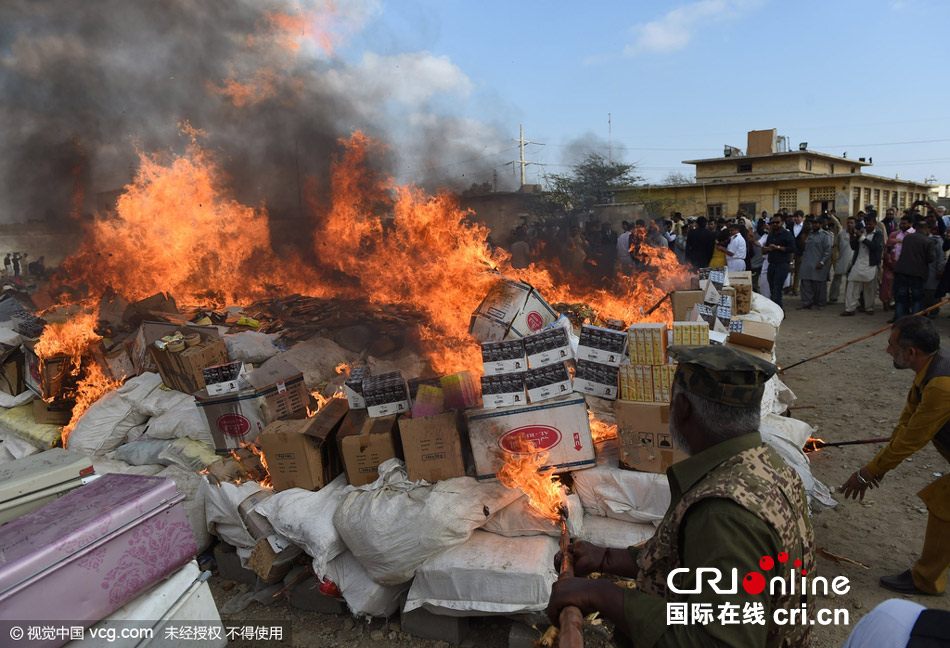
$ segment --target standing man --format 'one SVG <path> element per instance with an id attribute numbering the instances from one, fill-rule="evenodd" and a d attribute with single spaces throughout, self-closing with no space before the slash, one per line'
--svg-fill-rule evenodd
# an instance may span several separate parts
<path id="1" fill-rule="evenodd" d="M 709 267 L 709 262 L 712 257 L 716 242 L 716 234 L 707 227 L 707 219 L 703 216 L 699 216 L 696 221 L 696 227 L 688 232 L 686 239 L 685 259 L 695 269 Z"/>
<path id="2" fill-rule="evenodd" d="M 810 218 L 805 220 L 805 228 L 803 235 L 805 243 L 801 263 L 801 304 L 800 309 L 809 309 L 815 306 L 821 311 L 827 303 L 827 284 L 830 268 L 830 260 L 833 244 L 833 238 L 829 231 L 821 227 L 815 219 Z"/>
<path id="3" fill-rule="evenodd" d="M 5 275 L 10 276 L 11 274 L 11 265 L 12 263 L 11 258 L 11 254 L 8 252 L 4 260 L 4 267 Z"/>
<path id="4" fill-rule="evenodd" d="M 726 346 L 672 347 L 669 354 L 679 363 L 674 374 L 669 424 L 674 445 L 690 456 L 667 469 L 673 501 L 652 538 L 642 547 L 606 548 L 583 542 L 570 545 L 576 576 L 598 571 L 636 578 L 637 590 L 623 588 L 606 579 L 567 578 L 554 583 L 547 613 L 556 622 L 564 606 L 577 606 L 584 615 L 598 610 L 639 646 L 663 647 L 708 645 L 742 647 L 809 647 L 811 624 L 776 624 L 788 610 L 810 606 L 810 587 L 785 593 L 767 588 L 753 595 L 740 586 L 735 594 L 717 593 L 713 588 L 696 586 L 696 568 L 717 568 L 723 576 L 757 567 L 760 558 L 779 556 L 812 575 L 815 564 L 814 545 L 804 488 L 797 474 L 772 449 L 763 444 L 759 433 L 760 405 L 766 380 L 776 372 L 774 365 Z M 667 624 L 668 615 L 673 605 L 695 610 L 697 605 L 716 611 L 708 623 Z M 724 616 L 715 616 L 726 605 L 742 616 L 742 610 L 760 609 L 763 613 L 762 622 L 734 623 Z M 699 590 L 692 593 L 675 593 L 670 585 L 682 590 Z"/>
<path id="5" fill-rule="evenodd" d="M 727 267 L 729 272 L 742 271 L 746 271 L 746 243 L 745 238 L 740 231 L 740 226 L 734 222 L 729 224 L 729 230 L 730 238 L 725 252 L 727 259 Z"/>
<path id="6" fill-rule="evenodd" d="M 633 264 L 633 259 L 630 252 L 631 224 L 624 220 L 622 223 L 623 232 L 617 237 L 616 244 L 616 251 L 617 267 L 620 273 L 626 275 L 632 274 Z"/>
<path id="7" fill-rule="evenodd" d="M 790 271 L 790 264 L 795 244 L 792 232 L 786 228 L 780 214 L 772 215 L 771 226 L 771 232 L 767 238 L 763 250 L 767 255 L 768 266 L 766 274 L 771 300 L 783 308 L 783 288 Z"/>
<path id="8" fill-rule="evenodd" d="M 866 465 L 858 469 L 841 487 L 841 492 L 847 497 L 862 499 L 867 488 L 879 486 L 886 473 L 930 442 L 945 459 L 950 460 L 950 351 L 940 348 L 940 337 L 934 324 L 925 316 L 910 316 L 898 320 L 890 334 L 887 351 L 892 356 L 895 369 L 913 369 L 915 376 L 897 425 L 893 430 L 890 442 Z M 880 586 L 904 594 L 918 595 L 922 594 L 941 595 L 945 592 L 950 561 L 950 471 L 944 469 L 942 475 L 921 490 L 918 495 L 926 504 L 929 514 L 921 556 L 912 568 L 899 574 L 881 577 Z"/>
<path id="9" fill-rule="evenodd" d="M 894 282 L 895 314 L 892 323 L 905 316 L 916 313 L 923 309 L 924 285 L 935 257 L 934 243 L 931 239 L 926 221 L 920 220 L 915 225 L 915 229 L 909 231 L 902 239 L 900 254 L 894 268 Z"/>
<path id="10" fill-rule="evenodd" d="M 843 229 L 837 233 L 835 243 L 837 251 L 837 259 L 834 264 L 834 275 L 831 284 L 829 295 L 829 303 L 836 303 L 839 299 L 842 281 L 844 282 L 852 261 L 853 253 L 850 243 L 851 236 L 853 235 L 856 221 L 853 217 L 848 217 L 846 229 Z"/>
<path id="11" fill-rule="evenodd" d="M 789 294 L 797 297 L 800 284 L 800 274 L 802 247 L 803 242 L 801 237 L 804 226 L 803 221 L 804 213 L 800 210 L 796 210 L 793 215 L 788 218 L 786 225 L 791 232 L 795 241 L 794 258 L 794 262 L 792 283 L 789 289 Z"/>
<path id="12" fill-rule="evenodd" d="M 873 221 L 869 219 L 867 227 L 864 222 L 858 221 L 855 226 L 855 230 L 851 238 L 851 247 L 854 253 L 845 295 L 845 309 L 840 316 L 853 316 L 857 310 L 862 296 L 866 305 L 870 305 L 870 309 L 866 308 L 866 312 L 873 314 L 874 292 L 877 285 L 877 266 L 871 261 L 876 259 L 879 265 L 883 246 L 875 248 L 874 235 L 877 231 Z M 872 233 L 870 237 L 865 231 L 866 226 Z"/>

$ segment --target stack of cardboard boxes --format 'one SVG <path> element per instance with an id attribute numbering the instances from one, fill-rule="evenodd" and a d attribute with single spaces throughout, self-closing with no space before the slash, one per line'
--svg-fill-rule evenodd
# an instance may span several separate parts
<path id="1" fill-rule="evenodd" d="M 573 390 L 611 400 L 617 399 L 618 391 L 619 368 L 624 360 L 629 342 L 628 331 L 585 325 L 581 329 L 578 343 L 576 373 Z"/>

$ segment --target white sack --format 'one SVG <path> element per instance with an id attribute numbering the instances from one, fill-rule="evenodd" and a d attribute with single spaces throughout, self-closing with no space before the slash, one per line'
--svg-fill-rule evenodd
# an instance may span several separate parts
<path id="1" fill-rule="evenodd" d="M 124 444 L 116 449 L 113 455 L 113 459 L 137 466 L 151 464 L 159 464 L 167 466 L 172 462 L 160 458 L 159 456 L 169 443 L 167 440 L 149 439 L 143 439 Z"/>
<path id="2" fill-rule="evenodd" d="M 93 466 L 97 475 L 104 475 L 110 473 L 130 474 L 139 475 L 153 476 L 165 469 L 165 466 L 152 464 L 137 466 L 133 466 L 121 461 L 108 459 L 101 457 L 92 457 Z"/>
<path id="3" fill-rule="evenodd" d="M 433 613 L 454 616 L 476 616 L 498 614 L 515 614 L 539 611 L 546 608 L 552 585 L 557 577 L 554 567 L 554 557 L 558 549 L 558 540 L 547 536 L 509 538 L 482 531 L 475 531 L 469 540 L 426 561 L 417 571 L 404 608 L 406 612 L 422 607 Z"/>
<path id="4" fill-rule="evenodd" d="M 200 486 L 202 482 L 206 481 L 203 476 L 176 466 L 169 466 L 156 475 L 172 479 L 176 484 L 178 491 L 186 497 L 183 507 L 194 537 L 199 555 L 211 545 L 211 537 L 207 529 L 205 506 L 205 495 Z"/>
<path id="5" fill-rule="evenodd" d="M 313 560 L 313 572 L 322 575 L 326 573 L 328 563 L 347 550 L 333 522 L 334 514 L 347 495 L 345 475 L 341 474 L 326 486 L 315 492 L 297 488 L 290 489 L 276 493 L 260 504 L 255 510 L 266 518 L 277 532 L 301 547 Z"/>
<path id="6" fill-rule="evenodd" d="M 267 334 L 254 331 L 246 331 L 235 334 L 227 334 L 223 336 L 229 359 L 234 362 L 238 361 L 259 364 L 279 353 L 279 349 L 273 344 L 278 335 Z"/>
<path id="7" fill-rule="evenodd" d="M 351 612 L 357 616 L 388 617 L 394 614 L 398 608 L 400 596 L 410 587 L 408 583 L 391 586 L 380 585 L 372 580 L 360 563 L 350 551 L 345 551 L 328 563 L 324 576 L 335 583 L 340 590 Z"/>
<path id="8" fill-rule="evenodd" d="M 182 394 L 188 398 L 176 402 L 163 413 L 150 419 L 147 428 L 147 435 L 152 438 L 165 439 L 181 438 L 186 437 L 214 446 L 214 441 L 205 415 L 197 406 L 193 397 Z"/>
<path id="9" fill-rule="evenodd" d="M 351 490 L 334 515 L 334 524 L 344 542 L 360 562 L 374 581 L 388 586 L 409 581 L 419 565 L 429 558 L 466 541 L 475 529 L 484 524 L 487 519 L 519 497 L 521 493 L 495 482 L 480 482 L 470 477 L 453 478 L 432 484 L 408 481 L 403 461 L 391 458 L 379 466 L 379 479 L 372 484 Z"/>
<path id="10" fill-rule="evenodd" d="M 742 318 L 766 322 L 778 328 L 781 324 L 784 318 L 784 311 L 770 299 L 753 291 L 751 300 L 750 313 Z"/>
<path id="11" fill-rule="evenodd" d="M 16 396 L 10 395 L 0 389 L 0 407 L 5 408 L 10 408 L 25 404 L 33 400 L 35 394 L 29 389 Z"/>
<path id="12" fill-rule="evenodd" d="M 40 449 L 32 444 L 12 434 L 0 431 L 0 447 L 15 460 L 38 453 Z"/>
<path id="13" fill-rule="evenodd" d="M 654 524 L 638 523 L 633 523 L 615 519 L 589 514 L 585 516 L 582 532 L 575 540 L 583 540 L 603 547 L 624 548 L 641 543 L 653 536 L 655 532 Z"/>
<path id="14" fill-rule="evenodd" d="M 205 511 L 205 518 L 208 531 L 238 549 L 245 548 L 249 553 L 257 541 L 250 535 L 240 517 L 238 507 L 246 498 L 265 489 L 255 482 L 248 482 L 238 485 L 228 482 L 221 482 L 219 486 L 210 484 L 207 479 L 201 478 L 199 490 L 204 493 Z"/>
<path id="15" fill-rule="evenodd" d="M 102 396 L 82 415 L 67 440 L 67 449 L 81 452 L 90 456 L 104 455 L 122 445 L 131 429 L 146 422 L 149 415 L 138 412 L 134 405 L 142 401 L 161 384 L 161 377 L 157 374 L 147 372 L 130 379 L 119 388 Z"/>
<path id="16" fill-rule="evenodd" d="M 480 529 L 508 537 L 543 535 L 560 537 L 560 524 L 542 516 L 530 504 L 527 496 L 523 495 L 493 516 Z M 583 509 L 580 498 L 574 493 L 566 497 L 568 513 L 567 525 L 570 536 L 575 537 L 580 533 L 583 523 Z"/>
<path id="17" fill-rule="evenodd" d="M 136 412 L 148 417 L 157 417 L 185 403 L 194 402 L 194 396 L 176 390 L 164 388 L 161 384 L 144 394 L 141 389 L 135 394 L 128 397 L 130 404 Z"/>
<path id="18" fill-rule="evenodd" d="M 592 468 L 573 472 L 574 490 L 579 495 L 585 510 L 590 513 L 628 522 L 641 523 L 654 523 L 662 519 L 669 507 L 671 497 L 667 475 L 660 473 L 653 473 L 615 468 L 608 465 L 600 465 Z"/>
<path id="19" fill-rule="evenodd" d="M 23 337 L 16 331 L 4 326 L 5 327 L 0 327 L 0 343 L 11 347 L 18 346 L 23 342 Z"/>
<path id="20" fill-rule="evenodd" d="M 817 430 L 803 421 L 787 417 L 771 414 L 762 418 L 759 431 L 763 441 L 776 450 L 789 465 L 796 470 L 804 485 L 809 503 L 813 506 L 820 504 L 826 507 L 833 507 L 837 505 L 827 486 L 814 477 L 810 468 L 810 461 L 802 448 L 809 437 L 814 436 Z"/>

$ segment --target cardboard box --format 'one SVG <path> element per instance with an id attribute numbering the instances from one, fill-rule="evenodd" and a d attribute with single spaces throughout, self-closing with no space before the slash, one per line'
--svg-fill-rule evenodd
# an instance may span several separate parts
<path id="1" fill-rule="evenodd" d="M 557 322 L 540 332 L 524 338 L 528 366 L 532 368 L 539 368 L 574 358 L 569 335 L 570 322 L 566 318 L 560 318 Z"/>
<path id="2" fill-rule="evenodd" d="M 486 342 L 481 344 L 482 357 L 484 370 L 486 375 L 498 375 L 526 371 L 528 364 L 524 345 L 521 339 L 496 342 Z"/>
<path id="3" fill-rule="evenodd" d="M 270 423 L 258 438 L 266 461 L 274 490 L 280 491 L 292 488 L 302 488 L 308 490 L 317 490 L 332 481 L 342 470 L 336 440 L 337 431 L 349 410 L 345 399 L 331 398 L 312 418 L 299 420 L 287 420 Z"/>
<path id="4" fill-rule="evenodd" d="M 264 399 L 264 414 L 267 421 L 289 418 L 302 418 L 306 416 L 310 393 L 304 381 L 302 372 L 291 363 L 283 358 L 275 357 L 260 367 L 248 373 L 246 379 Z"/>
<path id="5" fill-rule="evenodd" d="M 354 410 L 359 409 L 363 409 L 367 406 L 363 393 L 362 383 L 363 379 L 371 375 L 371 371 L 369 366 L 363 365 L 361 366 L 353 367 L 349 375 L 344 383 L 344 387 L 350 409 Z"/>
<path id="6" fill-rule="evenodd" d="M 729 326 L 729 341 L 734 344 L 770 352 L 774 345 L 777 331 L 771 324 L 749 320 L 732 320 Z"/>
<path id="7" fill-rule="evenodd" d="M 75 401 L 69 400 L 49 402 L 37 397 L 33 399 L 33 411 L 35 422 L 40 423 L 62 426 L 67 425 L 71 419 Z"/>
<path id="8" fill-rule="evenodd" d="M 528 284 L 503 278 L 499 278 L 471 317 L 469 333 L 480 342 L 487 342 L 521 338 L 541 330 L 558 318 L 558 313 Z"/>
<path id="9" fill-rule="evenodd" d="M 482 407 L 489 409 L 527 404 L 527 395 L 525 390 L 524 373 L 490 376 L 481 376 Z"/>
<path id="10" fill-rule="evenodd" d="M 687 321 L 689 320 L 687 311 L 695 305 L 703 302 L 704 294 L 704 290 L 690 290 L 686 291 L 674 291 L 671 296 L 671 301 L 674 321 Z M 735 297 L 735 289 L 731 287 L 724 287 L 718 292 L 722 295 L 728 295 L 734 299 Z"/>
<path id="11" fill-rule="evenodd" d="M 677 346 L 682 345 L 705 345 L 709 344 L 709 329 L 707 325 L 694 322 L 672 322 L 672 344 Z"/>
<path id="12" fill-rule="evenodd" d="M 138 375 L 129 355 L 125 344 L 118 344 L 112 350 L 103 352 L 103 362 L 112 378 L 119 380 L 124 380 L 133 376 Z"/>
<path id="13" fill-rule="evenodd" d="M 671 399 L 671 393 L 673 378 L 676 369 L 675 365 L 655 365 L 651 367 L 653 388 L 652 401 L 659 403 L 669 403 Z"/>
<path id="14" fill-rule="evenodd" d="M 461 412 L 453 411 L 422 418 L 400 417 L 398 421 L 399 431 L 408 477 L 412 481 L 423 479 L 429 482 L 434 482 L 446 479 L 465 476 L 464 448 L 466 442 L 463 437 Z"/>
<path id="15" fill-rule="evenodd" d="M 536 403 L 558 397 L 573 392 L 570 370 L 565 362 L 536 369 L 531 369 L 524 374 L 525 386 L 529 402 Z"/>
<path id="16" fill-rule="evenodd" d="M 132 363 L 135 375 L 140 375 L 146 371 L 158 372 L 158 368 L 148 350 L 148 345 L 145 340 L 145 323 L 137 329 L 135 334 L 126 339 L 123 343 L 131 363 Z"/>
<path id="17" fill-rule="evenodd" d="M 69 360 L 65 355 L 59 355 L 46 359 L 41 370 L 39 357 L 33 351 L 36 341 L 24 341 L 22 346 L 24 355 L 24 366 L 23 377 L 25 386 L 41 398 L 54 398 L 59 395 L 63 388 L 64 380 L 69 382 Z"/>
<path id="18" fill-rule="evenodd" d="M 672 464 L 688 456 L 673 447 L 672 437 L 669 431 L 669 419 L 670 405 L 666 403 L 639 403 L 616 401 L 615 407 L 620 445 L 620 463 L 624 467 L 647 472 L 662 473 Z"/>
<path id="19" fill-rule="evenodd" d="M 577 350 L 575 356 L 579 360 L 585 360 L 610 365 L 619 366 L 626 353 L 628 342 L 628 335 L 626 331 L 622 331 L 589 325 L 585 325 L 581 327 Z"/>
<path id="20" fill-rule="evenodd" d="M 23 349 L 19 346 L 12 346 L 0 345 L 3 350 L 0 354 L 0 390 L 13 396 L 17 396 L 25 390 L 25 362 Z"/>
<path id="21" fill-rule="evenodd" d="M 493 479 L 505 456 L 512 454 L 518 446 L 519 439 L 532 442 L 538 451 L 549 453 L 544 468 L 553 468 L 556 473 L 587 468 L 595 465 L 595 456 L 585 398 L 579 394 L 572 394 L 560 398 L 539 404 L 493 410 L 479 409 L 467 411 L 466 416 L 476 471 L 476 477 L 481 480 Z"/>
<path id="22" fill-rule="evenodd" d="M 145 322 L 142 326 L 144 341 L 153 360 L 166 386 L 179 391 L 192 394 L 206 387 L 203 370 L 208 367 L 223 364 L 229 361 L 226 346 L 215 327 L 207 327 L 169 323 Z M 164 336 L 172 334 L 178 331 L 200 334 L 201 342 L 178 352 L 174 352 L 156 347 L 154 343 Z"/>
<path id="23" fill-rule="evenodd" d="M 576 365 L 576 371 L 573 381 L 573 388 L 575 392 L 589 394 L 602 398 L 613 400 L 617 399 L 619 389 L 618 384 L 619 367 L 611 365 L 597 363 L 581 360 L 577 360 Z"/>
<path id="24" fill-rule="evenodd" d="M 402 414 L 411 410 L 411 403 L 408 386 L 400 372 L 394 371 L 383 374 L 365 377 L 363 381 L 363 395 L 366 401 L 368 416 L 373 417 L 383 417 Z"/>
<path id="25" fill-rule="evenodd" d="M 630 342 L 630 364 L 649 365 L 663 364 L 667 362 L 667 352 L 669 339 L 667 325 L 663 323 L 640 323 L 631 325 L 628 331 Z"/>
<path id="26" fill-rule="evenodd" d="M 205 389 L 198 390 L 195 394 L 196 405 L 205 414 L 214 443 L 215 450 L 220 453 L 227 453 L 232 449 L 255 441 L 269 422 L 264 410 L 265 406 L 264 397 L 256 392 L 252 386 L 242 379 L 243 388 L 239 392 L 212 397 Z"/>
<path id="27" fill-rule="evenodd" d="M 727 341 L 724 345 L 725 346 L 739 350 L 750 354 L 771 363 L 774 363 L 772 350 L 766 351 L 751 347 L 744 346 Z"/>
<path id="28" fill-rule="evenodd" d="M 396 431 L 397 419 L 395 415 L 378 418 L 369 417 L 366 411 L 351 411 L 344 419 L 337 433 L 337 441 L 340 455 L 348 481 L 351 485 L 358 486 L 371 483 L 378 478 L 378 466 L 388 459 L 402 456 Z"/>
<path id="29" fill-rule="evenodd" d="M 443 389 L 446 409 L 466 409 L 478 405 L 478 394 L 476 389 L 473 375 L 470 372 L 465 371 L 443 377 L 439 380 Z"/>
<path id="30" fill-rule="evenodd" d="M 439 414 L 445 412 L 445 394 L 442 388 L 426 384 L 422 384 L 417 387 L 415 396 L 413 398 L 412 418 L 422 418 Z"/>
<path id="31" fill-rule="evenodd" d="M 751 310 L 751 303 L 753 288 L 751 271 L 728 272 L 728 280 L 729 284 L 735 291 L 734 313 L 738 315 L 748 314 Z"/>

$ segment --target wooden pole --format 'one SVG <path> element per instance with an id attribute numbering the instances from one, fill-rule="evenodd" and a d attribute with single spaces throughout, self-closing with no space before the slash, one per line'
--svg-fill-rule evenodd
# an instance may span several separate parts
<path id="1" fill-rule="evenodd" d="M 894 324 L 890 324 L 885 327 L 855 339 L 822 353 L 802 360 L 786 367 L 778 369 L 778 373 L 783 373 L 790 369 L 805 363 L 825 356 L 851 345 L 877 335 L 892 328 Z M 921 315 L 931 311 L 949 303 L 950 303 L 950 298 L 940 302 L 918 312 L 914 315 Z"/>
<path id="2" fill-rule="evenodd" d="M 583 627 L 584 619 L 579 609 L 573 605 L 563 608 L 559 616 L 559 625 L 560 629 L 559 640 L 559 648 L 583 648 Z M 563 513 L 560 520 L 561 531 L 560 546 L 562 559 L 558 580 L 573 577 L 573 559 L 569 549 L 569 537 L 565 518 Z"/>

